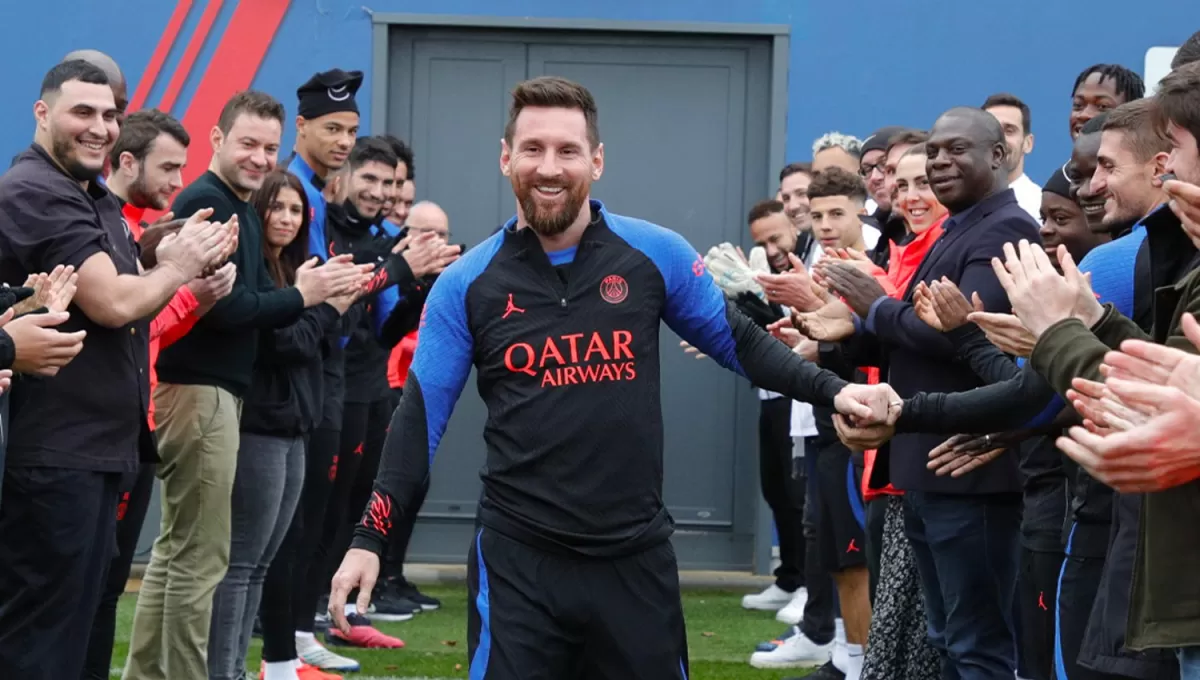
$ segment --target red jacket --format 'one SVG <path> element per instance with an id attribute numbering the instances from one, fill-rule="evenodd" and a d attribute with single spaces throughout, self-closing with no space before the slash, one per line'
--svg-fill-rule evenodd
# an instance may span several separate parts
<path id="1" fill-rule="evenodd" d="M 418 330 L 413 330 L 403 338 L 393 349 L 388 362 L 388 375 L 389 385 L 394 389 L 402 389 L 405 381 L 416 349 L 418 338 Z"/>

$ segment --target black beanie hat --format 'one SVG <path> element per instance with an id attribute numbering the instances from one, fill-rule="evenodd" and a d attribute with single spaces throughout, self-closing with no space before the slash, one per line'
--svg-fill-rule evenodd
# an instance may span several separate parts
<path id="1" fill-rule="evenodd" d="M 897 134 L 906 130 L 904 126 L 889 126 L 877 130 L 862 143 L 861 156 L 865 156 L 870 151 L 876 150 L 885 151 L 888 147 L 889 140 Z"/>
<path id="2" fill-rule="evenodd" d="M 363 74 L 360 70 L 347 72 L 339 69 L 334 69 L 329 71 L 318 73 L 297 89 L 298 103 L 298 114 L 302 117 L 311 120 L 328 114 L 347 111 L 358 113 L 358 109 L 355 96 L 363 81 Z"/>
<path id="3" fill-rule="evenodd" d="M 1065 172 L 1065 165 L 1056 169 L 1050 177 L 1044 184 L 1042 188 L 1043 192 L 1049 192 L 1070 199 L 1070 181 Z"/>

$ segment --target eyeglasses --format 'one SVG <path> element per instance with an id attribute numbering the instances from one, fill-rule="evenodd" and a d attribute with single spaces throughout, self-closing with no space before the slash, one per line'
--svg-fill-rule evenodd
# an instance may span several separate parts
<path id="1" fill-rule="evenodd" d="M 880 162 L 872 164 L 862 164 L 860 167 L 860 176 L 867 179 L 874 171 L 878 170 L 881 174 L 885 174 L 885 167 L 883 162 Z"/>

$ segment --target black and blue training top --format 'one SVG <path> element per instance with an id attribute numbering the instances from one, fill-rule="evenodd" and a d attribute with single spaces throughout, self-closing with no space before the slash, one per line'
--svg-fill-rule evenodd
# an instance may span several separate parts
<path id="1" fill-rule="evenodd" d="M 660 322 L 726 368 L 748 378 L 753 384 L 805 402 L 829 406 L 846 381 L 799 357 L 728 303 L 696 251 L 678 234 L 648 222 L 610 213 L 592 200 L 593 219 L 576 248 L 547 253 L 531 228 L 517 228 L 516 218 L 446 270 L 431 289 L 420 323 L 420 339 L 400 404 L 394 414 L 372 498 L 356 534 L 354 546 L 381 551 L 390 527 L 428 476 L 434 455 L 472 366 L 488 413 L 484 433 L 486 451 L 479 519 L 483 525 L 538 548 L 596 556 L 627 555 L 668 539 L 673 527 L 662 498 L 663 423 L 661 414 L 659 344 Z"/>

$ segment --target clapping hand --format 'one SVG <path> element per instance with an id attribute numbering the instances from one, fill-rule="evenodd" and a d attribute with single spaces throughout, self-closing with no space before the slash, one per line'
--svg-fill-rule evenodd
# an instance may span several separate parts
<path id="1" fill-rule="evenodd" d="M 804 335 L 814 340 L 824 342 L 838 342 L 853 335 L 855 331 L 851 309 L 841 300 L 834 299 L 814 312 L 802 313 L 792 312 L 792 325 Z"/>
<path id="2" fill-rule="evenodd" d="M 930 286 L 921 281 L 914 290 L 913 304 L 915 312 L 922 321 L 937 330 L 944 332 L 949 332 L 969 323 L 969 315 L 973 312 L 984 312 L 984 306 L 977 292 L 973 294 L 973 303 L 966 298 L 954 283 L 945 277 L 938 281 L 934 281 Z"/>
<path id="3" fill-rule="evenodd" d="M 834 263 L 824 269 L 826 283 L 832 292 L 842 297 L 852 310 L 861 318 L 866 318 L 872 305 L 881 298 L 887 298 L 887 293 L 874 277 L 851 265 L 840 263 Z"/>
<path id="4" fill-rule="evenodd" d="M 1078 318 L 1090 327 L 1102 318 L 1103 308 L 1098 301 L 1086 277 L 1080 273 L 1065 246 L 1059 245 L 1057 253 L 1062 273 L 1058 273 L 1049 258 L 1041 248 L 1033 248 L 1027 240 L 1021 240 L 1015 249 L 1011 244 L 1004 244 L 1005 262 L 993 257 L 992 265 L 999 281 L 1007 293 L 1014 313 L 1035 338 L 1055 323 L 1071 317 Z"/>
<path id="5" fill-rule="evenodd" d="M 758 274 L 755 278 L 765 291 L 768 301 L 800 311 L 815 311 L 824 304 L 824 299 L 816 290 L 813 282 L 801 260 L 789 252 L 788 256 L 791 267 L 790 271 L 777 274 Z"/>
<path id="6" fill-rule="evenodd" d="M 70 304 L 77 290 L 78 275 L 73 266 L 59 265 L 48 274 L 41 273 L 28 276 L 24 286 L 35 289 L 34 295 L 17 304 L 14 308 L 15 315 L 19 316 L 44 307 L 53 312 L 65 312 Z"/>

